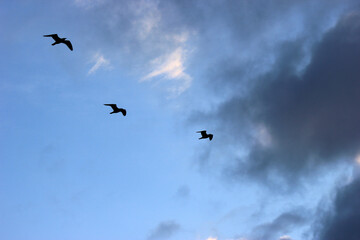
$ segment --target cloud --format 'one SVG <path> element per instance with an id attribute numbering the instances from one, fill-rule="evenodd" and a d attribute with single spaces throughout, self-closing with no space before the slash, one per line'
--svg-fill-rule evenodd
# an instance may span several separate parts
<path id="1" fill-rule="evenodd" d="M 331 209 L 323 216 L 321 227 L 317 229 L 314 240 L 327 240 L 331 239 L 336 240 L 356 240 L 360 239 L 360 228 L 359 230 L 360 222 L 360 179 L 358 176 L 354 181 L 338 190 L 335 199 L 333 209 Z"/>
<path id="2" fill-rule="evenodd" d="M 189 88 L 191 85 L 192 79 L 185 71 L 184 63 L 185 59 L 185 51 L 181 46 L 174 50 L 174 51 L 167 55 L 162 56 L 153 60 L 152 62 L 155 67 L 151 72 L 141 79 L 141 81 L 148 81 L 156 77 L 162 77 L 166 80 L 176 80 L 179 82 L 174 86 L 170 87 L 168 90 L 174 95 L 179 95 Z"/>
<path id="3" fill-rule="evenodd" d="M 169 14 L 173 8 L 167 5 L 175 6 L 174 0 L 168 2 L 153 0 L 136 0 L 132 1 L 122 0 L 117 1 L 113 0 L 78 0 L 77 5 L 87 10 L 83 12 L 92 20 L 91 28 L 88 32 L 94 36 L 89 36 L 89 44 L 96 48 L 100 45 L 106 56 L 116 61 L 120 67 L 125 68 L 133 75 L 140 79 L 140 81 L 156 81 L 156 84 L 170 93 L 169 96 L 174 97 L 178 96 L 187 90 L 191 85 L 193 79 L 186 70 L 186 61 L 194 47 L 189 40 L 196 31 L 193 27 L 187 26 L 178 20 L 180 16 Z M 96 4 L 96 8 L 91 6 Z M 102 44 L 106 42 L 106 47 Z"/>
<path id="4" fill-rule="evenodd" d="M 173 221 L 168 221 L 164 222 L 161 222 L 152 232 L 148 238 L 150 240 L 164 239 L 168 239 L 179 231 L 181 227 L 180 226 L 180 225 Z"/>
<path id="5" fill-rule="evenodd" d="M 300 210 L 296 210 L 288 212 L 287 212 L 280 215 L 271 222 L 262 224 L 257 226 L 253 231 L 253 235 L 255 236 L 255 239 L 275 239 L 277 235 L 278 236 L 285 233 L 290 231 L 294 228 L 296 227 L 297 228 L 307 223 L 307 216 L 304 215 L 306 211 Z M 287 240 L 286 235 L 285 235 L 281 237 L 280 236 L 280 240 Z"/>
<path id="6" fill-rule="evenodd" d="M 282 236 L 278 239 L 281 240 L 292 240 L 292 238 L 290 236 L 286 235 Z"/>
<path id="7" fill-rule="evenodd" d="M 185 1 L 181 0 L 159 1 L 109 1 L 92 10 L 93 23 L 97 28 L 95 40 L 91 44 L 108 43 L 109 52 L 118 52 L 119 59 L 126 59 L 129 68 L 141 73 L 142 81 L 155 82 L 167 86 L 174 96 L 181 94 L 197 83 L 206 97 L 194 97 L 193 105 L 202 107 L 198 102 L 204 101 L 211 111 L 194 114 L 197 121 L 213 127 L 217 141 L 212 142 L 212 149 L 201 156 L 212 161 L 218 161 L 228 179 L 238 180 L 244 176 L 251 177 L 266 184 L 276 181 L 281 186 L 294 184 L 317 172 L 319 168 L 350 159 L 355 159 L 354 154 L 358 154 L 360 119 L 357 108 L 359 83 L 358 22 L 356 12 L 345 17 L 334 27 L 328 31 L 337 22 L 340 13 L 358 0 L 318 0 L 281 1 L 280 5 L 268 0 L 248 1 L 228 0 L 226 5 L 216 0 L 208 0 L 205 6 L 201 0 Z M 263 224 L 260 228 L 264 234 L 272 234 L 267 226 L 277 223 L 287 229 L 288 225 L 275 218 L 273 222 Z M 190 66 L 188 51 L 190 44 L 194 44 L 197 52 L 191 54 L 191 60 L 196 67 Z M 191 37 L 191 32 L 197 32 L 196 39 Z M 144 75 L 144 66 L 150 66 Z M 201 74 L 194 74 L 194 68 Z M 280 233 L 273 238 L 279 238 Z"/>
<path id="8" fill-rule="evenodd" d="M 140 38 L 145 40 L 153 30 L 159 26 L 161 18 L 161 13 L 158 8 L 158 2 L 156 1 L 151 1 L 142 0 L 138 1 L 134 1 L 131 5 L 131 9 L 135 16 L 135 17 L 132 22 L 132 23 L 137 31 L 138 35 Z"/>
<path id="9" fill-rule="evenodd" d="M 88 72 L 88 75 L 94 74 L 98 69 L 103 68 L 108 68 L 112 65 L 110 65 L 110 61 L 107 59 L 101 54 L 98 53 L 93 56 L 93 60 L 94 64 Z"/>
<path id="10" fill-rule="evenodd" d="M 355 162 L 360 165 L 360 155 L 358 154 L 355 159 Z"/>
<path id="11" fill-rule="evenodd" d="M 266 184 L 273 183 L 283 186 L 293 185 L 316 172 L 320 168 L 345 160 L 353 160 L 355 154 L 359 151 L 360 137 L 360 114 L 358 110 L 358 104 L 360 97 L 357 90 L 360 86 L 360 69 L 356 63 L 360 62 L 359 26 L 360 14 L 352 13 L 339 20 L 335 27 L 326 32 L 321 40 L 311 48 L 311 60 L 299 73 L 298 66 L 306 55 L 305 47 L 307 39 L 299 38 L 293 40 L 282 42 L 276 47 L 277 55 L 271 69 L 253 79 L 246 90 L 239 88 L 239 82 L 243 84 L 242 77 L 241 64 L 218 64 L 216 77 L 222 79 L 232 86 L 234 92 L 232 97 L 222 103 L 216 110 L 211 113 L 198 114 L 197 119 L 211 119 L 216 126 L 218 131 L 222 133 L 226 142 L 220 151 L 224 152 L 225 145 L 239 145 L 246 146 L 243 156 L 238 157 L 234 154 L 231 161 L 225 161 L 226 176 L 237 179 L 245 176 L 249 176 Z M 209 83 L 219 87 L 217 83 Z"/>

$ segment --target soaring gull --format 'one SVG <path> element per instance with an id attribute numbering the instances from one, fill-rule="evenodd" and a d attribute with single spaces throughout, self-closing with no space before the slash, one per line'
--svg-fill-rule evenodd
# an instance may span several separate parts
<path id="1" fill-rule="evenodd" d="M 59 38 L 57 34 L 51 34 L 49 35 L 44 35 L 44 37 L 51 37 L 53 38 L 55 42 L 51 45 L 53 46 L 57 44 L 63 43 L 67 45 L 68 48 L 72 51 L 73 51 L 73 48 L 71 42 L 68 40 L 64 40 L 67 38 Z"/>
<path id="2" fill-rule="evenodd" d="M 212 140 L 213 136 L 213 134 L 208 134 L 207 135 L 206 130 L 202 130 L 204 131 L 197 131 L 197 133 L 201 133 L 201 138 L 198 139 L 204 139 L 209 138 L 210 142 Z"/>
<path id="3" fill-rule="evenodd" d="M 119 108 L 115 105 L 117 104 L 105 104 L 103 105 L 110 106 L 113 110 L 114 111 L 109 114 L 111 114 L 121 112 L 125 117 L 126 115 L 126 110 L 122 108 Z"/>

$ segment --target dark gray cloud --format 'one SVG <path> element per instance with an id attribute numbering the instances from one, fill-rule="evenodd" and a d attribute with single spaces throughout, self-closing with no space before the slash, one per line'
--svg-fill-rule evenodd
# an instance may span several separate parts
<path id="1" fill-rule="evenodd" d="M 281 20 L 285 26 L 284 17 L 288 16 L 287 20 L 292 21 L 291 16 L 302 18 L 296 14 L 301 12 L 307 10 L 306 15 L 309 17 L 301 20 L 307 21 L 311 21 L 315 15 L 320 23 L 330 10 L 330 12 L 338 11 L 347 6 L 350 1 L 341 2 L 337 0 L 322 1 L 322 0 L 314 2 L 310 0 L 298 1 L 288 1 L 284 0 L 272 1 L 261 0 L 255 1 L 246 1 L 229 0 L 225 1 L 211 0 L 207 1 L 207 4 L 200 0 L 175 0 L 171 1 L 160 1 L 159 7 L 165 19 L 169 19 L 168 26 L 179 26 L 196 29 L 203 33 L 216 31 L 220 28 L 223 36 L 215 35 L 212 38 L 217 41 L 220 37 L 225 40 L 226 34 L 235 41 L 232 43 L 244 41 L 253 40 L 263 31 L 267 31 L 268 27 Z M 311 24 L 315 27 L 317 25 Z M 207 40 L 212 41 L 212 39 Z"/>
<path id="2" fill-rule="evenodd" d="M 323 166 L 336 162 L 340 159 L 352 159 L 359 150 L 360 138 L 360 113 L 358 109 L 360 82 L 360 70 L 359 66 L 360 58 L 360 12 L 352 12 L 343 17 L 336 25 L 325 34 L 320 42 L 314 45 L 311 51 L 311 60 L 300 72 L 298 67 L 305 55 L 304 46 L 307 40 L 301 38 L 282 43 L 277 47 L 278 54 L 272 69 L 252 82 L 247 93 L 241 92 L 219 106 L 217 111 L 209 116 L 217 126 L 217 131 L 226 133 L 227 144 L 246 144 L 250 149 L 246 157 L 237 157 L 234 163 L 228 169 L 227 174 L 233 177 L 249 175 L 266 182 L 276 179 L 285 179 L 293 183 L 317 170 L 319 166 Z M 228 79 L 235 90 L 242 77 L 234 63 L 233 68 L 218 66 L 218 75 L 223 74 L 223 79 Z"/>
<path id="3" fill-rule="evenodd" d="M 320 240 L 356 240 L 360 239 L 360 200 L 360 178 L 358 178 L 349 184 L 339 189 L 336 195 L 334 203 L 333 209 L 328 212 L 325 216 L 322 221 L 322 225 L 317 233 L 317 236 L 313 239 Z"/>
<path id="4" fill-rule="evenodd" d="M 171 237 L 177 232 L 180 230 L 180 225 L 177 223 L 173 221 L 168 221 L 164 222 L 161 222 L 152 232 L 148 238 L 150 240 L 167 239 Z"/>
<path id="5" fill-rule="evenodd" d="M 293 211 L 284 213 L 280 215 L 271 222 L 259 225 L 253 231 L 254 239 L 276 239 L 282 236 L 286 236 L 289 231 L 293 230 L 293 228 L 302 226 L 308 222 L 308 216 L 307 211 L 299 210 L 295 210 Z"/>

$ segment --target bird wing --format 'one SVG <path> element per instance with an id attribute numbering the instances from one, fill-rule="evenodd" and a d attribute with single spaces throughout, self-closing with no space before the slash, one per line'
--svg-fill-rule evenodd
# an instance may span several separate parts
<path id="1" fill-rule="evenodd" d="M 55 41 L 59 41 L 60 39 L 57 34 L 52 34 L 48 35 L 44 35 L 44 37 L 52 37 Z"/>
<path id="2" fill-rule="evenodd" d="M 126 116 L 126 112 L 127 114 L 126 109 L 121 108 L 119 109 L 121 113 L 125 116 Z"/>
<path id="3" fill-rule="evenodd" d="M 105 104 L 103 105 L 110 106 L 113 110 L 117 110 L 118 109 L 116 105 L 117 104 Z"/>
<path id="4" fill-rule="evenodd" d="M 204 131 L 197 131 L 197 133 L 201 133 L 202 137 L 207 137 L 206 130 L 202 130 Z"/>
<path id="5" fill-rule="evenodd" d="M 213 138 L 213 134 L 211 134 L 208 135 L 209 137 L 210 142 Z"/>
<path id="6" fill-rule="evenodd" d="M 68 47 L 72 52 L 73 50 L 73 48 L 71 42 L 69 40 L 65 40 L 64 42 Z"/>

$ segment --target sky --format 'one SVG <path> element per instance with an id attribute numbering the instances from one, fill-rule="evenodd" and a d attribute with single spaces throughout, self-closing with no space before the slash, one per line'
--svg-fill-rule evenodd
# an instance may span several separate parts
<path id="1" fill-rule="evenodd" d="M 6 0 L 0 2 L 0 161 L 0 239 L 14 240 L 254 240 L 360 240 L 360 114 L 358 105 L 360 98 L 360 2 L 356 0 L 113 0 L 14 1 Z M 74 51 L 70 51 L 63 43 L 52 47 L 53 40 L 42 35 L 55 33 L 72 41 Z M 127 109 L 127 115 L 112 114 L 106 103 L 113 103 Z M 214 135 L 213 141 L 199 140 L 198 130 L 206 130 Z"/>

